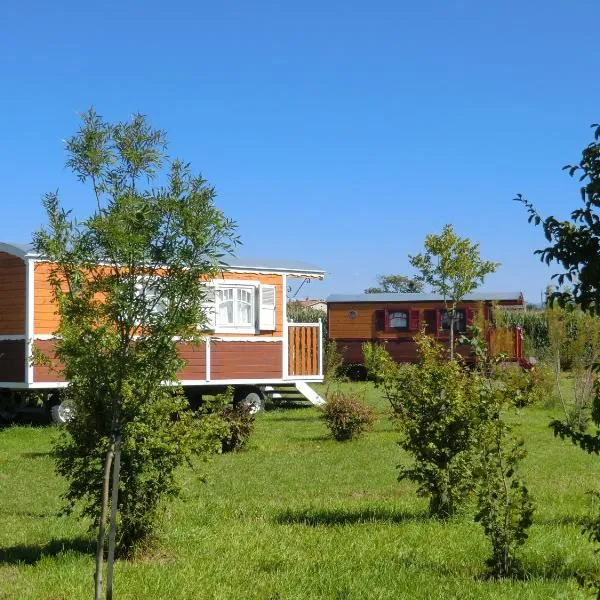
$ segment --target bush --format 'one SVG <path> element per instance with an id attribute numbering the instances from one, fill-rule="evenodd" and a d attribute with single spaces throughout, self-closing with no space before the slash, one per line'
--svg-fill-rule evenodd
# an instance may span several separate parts
<path id="1" fill-rule="evenodd" d="M 243 448 L 247 442 L 254 428 L 254 419 L 251 406 L 239 403 L 237 406 L 226 406 L 221 409 L 219 415 L 225 425 L 221 438 L 222 453 L 237 451 Z"/>
<path id="2" fill-rule="evenodd" d="M 323 417 L 334 439 L 341 441 L 353 439 L 358 437 L 365 431 L 371 428 L 374 421 L 374 413 L 372 409 L 366 406 L 357 392 L 343 392 L 338 390 L 331 393 L 328 397 L 326 405 L 323 408 Z"/>
<path id="3" fill-rule="evenodd" d="M 247 442 L 254 428 L 254 417 L 251 406 L 243 403 L 234 403 L 234 390 L 231 386 L 225 392 L 212 396 L 205 396 L 197 411 L 201 415 L 212 424 L 211 433 L 215 445 L 221 448 L 222 453 L 240 450 Z"/>

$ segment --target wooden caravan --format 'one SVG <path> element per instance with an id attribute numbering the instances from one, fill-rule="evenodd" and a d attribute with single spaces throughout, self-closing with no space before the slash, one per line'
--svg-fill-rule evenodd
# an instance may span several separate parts
<path id="1" fill-rule="evenodd" d="M 231 258 L 223 262 L 223 275 L 209 283 L 214 289 L 214 306 L 208 307 L 211 321 L 210 329 L 201 345 L 180 344 L 180 353 L 187 363 L 179 374 L 182 386 L 205 388 L 231 385 L 241 390 L 262 391 L 276 385 L 294 385 L 315 403 L 323 402 L 305 383 L 323 380 L 321 324 L 317 323 L 306 324 L 288 323 L 286 309 L 289 278 L 323 278 L 324 270 L 299 262 Z M 34 253 L 32 246 L 0 243 L 0 390 L 58 389 L 67 385 L 60 373 L 32 362 L 34 347 L 51 356 L 59 319 L 48 281 L 50 263 Z"/>
<path id="2" fill-rule="evenodd" d="M 333 295 L 327 298 L 328 316 L 328 326 L 327 337 L 329 341 L 336 341 L 342 351 L 345 364 L 363 364 L 362 343 L 373 342 L 383 344 L 396 362 L 415 362 L 417 358 L 416 346 L 413 336 L 422 329 L 442 343 L 449 344 L 450 320 L 442 297 L 431 294 L 385 293 L 383 294 Z M 496 354 L 503 352 L 513 359 L 522 360 L 522 349 L 521 332 L 516 327 L 508 331 L 491 328 L 491 313 L 493 305 L 505 307 L 524 308 L 524 300 L 521 293 L 489 293 L 485 294 L 471 294 L 458 304 L 454 330 L 459 334 L 466 332 L 468 326 L 475 323 L 482 326 L 491 351 Z M 468 358 L 471 350 L 468 346 L 457 346 L 458 352 Z"/>

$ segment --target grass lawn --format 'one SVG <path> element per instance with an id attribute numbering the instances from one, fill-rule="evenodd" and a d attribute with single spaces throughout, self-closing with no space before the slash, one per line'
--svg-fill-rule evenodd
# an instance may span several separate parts
<path id="1" fill-rule="evenodd" d="M 181 498 L 169 505 L 156 549 L 131 562 L 119 562 L 116 567 L 115 597 L 119 599 L 172 599 L 275 599 L 522 598 L 586 598 L 574 579 L 578 570 L 598 570 L 598 557 L 581 533 L 581 522 L 593 507 L 587 490 L 596 486 L 600 462 L 567 443 L 554 439 L 547 425 L 552 412 L 534 407 L 522 412 L 522 433 L 527 441 L 526 477 L 536 503 L 535 522 L 522 555 L 530 579 L 523 581 L 486 581 L 484 561 L 489 551 L 481 526 L 474 524 L 468 511 L 446 524 L 426 518 L 426 500 L 415 497 L 413 484 L 397 481 L 396 465 L 407 458 L 395 443 L 397 436 L 387 416 L 387 405 L 369 384 L 348 384 L 365 387 L 368 401 L 381 415 L 373 431 L 359 441 L 340 443 L 330 440 L 316 408 L 272 410 L 257 416 L 256 431 L 245 452 L 220 456 L 182 472 L 184 490 Z M 93 541 L 87 530 L 88 523 L 73 516 L 58 516 L 64 484 L 54 473 L 49 450 L 56 431 L 54 427 L 11 427 L 0 431 L 0 599 L 76 600 L 93 597 Z"/>

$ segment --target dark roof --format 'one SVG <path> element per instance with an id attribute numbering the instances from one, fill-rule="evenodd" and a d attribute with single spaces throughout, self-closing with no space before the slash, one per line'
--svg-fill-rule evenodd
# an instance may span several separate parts
<path id="1" fill-rule="evenodd" d="M 350 303 L 373 302 L 440 302 L 445 299 L 438 294 L 424 293 L 380 293 L 376 294 L 352 294 L 348 295 L 336 294 L 328 296 L 327 303 Z M 466 295 L 463 299 L 465 301 L 519 301 L 523 298 L 521 292 L 483 292 Z"/>
<path id="2" fill-rule="evenodd" d="M 323 276 L 325 272 L 323 269 L 311 264 L 300 261 L 281 259 L 281 260 L 270 258 L 245 258 L 241 257 L 227 256 L 222 259 L 221 263 L 225 268 L 252 269 L 274 271 L 282 272 L 291 274 Z M 34 250 L 33 244 L 21 244 L 5 242 L 0 242 L 0 250 L 19 257 L 20 258 L 40 256 Z"/>

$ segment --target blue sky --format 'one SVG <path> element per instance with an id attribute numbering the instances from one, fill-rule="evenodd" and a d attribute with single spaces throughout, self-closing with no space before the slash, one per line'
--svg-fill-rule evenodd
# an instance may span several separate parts
<path id="1" fill-rule="evenodd" d="M 94 209 L 86 189 L 64 168 L 63 140 L 78 129 L 78 113 L 92 105 L 109 120 L 122 120 L 137 111 L 147 114 L 154 125 L 168 131 L 171 154 L 186 159 L 218 189 L 218 205 L 237 222 L 244 245 L 239 255 L 295 258 L 322 266 L 328 273 L 325 282 L 304 287 L 299 296 L 361 292 L 380 273 L 411 273 L 407 256 L 422 251 L 424 236 L 452 222 L 459 234 L 480 242 L 482 257 L 503 263 L 482 287 L 487 291 L 523 290 L 527 299 L 537 302 L 553 271 L 542 265 L 532 251 L 545 243 L 540 229 L 527 224 L 525 209 L 510 200 L 520 191 L 544 213 L 565 217 L 579 203 L 578 186 L 560 168 L 578 160 L 582 149 L 591 139 L 591 124 L 600 120 L 600 47 L 596 30 L 600 17 L 600 2 L 579 0 L 425 1 L 236 2 L 11 2 L 6 3 L 0 29 L 0 177 L 2 181 L 0 241 L 26 241 L 45 219 L 39 203 L 44 192 L 59 189 L 63 203 L 82 217 Z"/>

